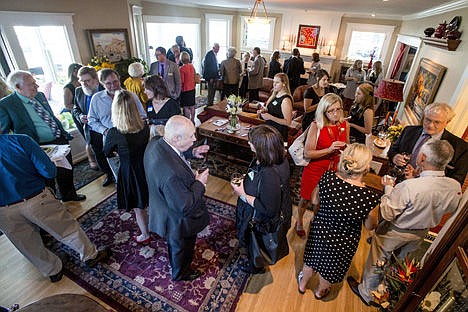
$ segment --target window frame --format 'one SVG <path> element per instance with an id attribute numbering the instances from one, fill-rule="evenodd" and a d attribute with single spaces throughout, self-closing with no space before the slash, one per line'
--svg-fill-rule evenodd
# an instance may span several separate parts
<path id="1" fill-rule="evenodd" d="M 226 50 L 233 46 L 232 42 L 232 33 L 233 15 L 216 14 L 207 13 L 205 16 L 205 34 L 206 32 L 205 41 L 205 48 L 202 53 L 212 50 L 212 45 L 216 42 L 220 41 L 215 39 L 210 40 L 209 28 L 209 22 L 213 20 L 216 21 L 223 21 L 227 22 L 226 39 Z M 221 61 L 227 57 L 224 55 L 220 55 L 218 52 L 218 60 Z"/>
<path id="2" fill-rule="evenodd" d="M 240 42 L 241 50 L 244 51 L 250 51 L 256 46 L 248 46 L 247 43 L 247 38 L 246 36 L 248 35 L 246 29 L 249 22 L 250 17 L 248 16 L 240 16 L 239 22 L 241 26 L 241 33 Z M 260 47 L 261 50 L 263 54 L 267 52 L 270 52 L 274 50 L 274 41 L 276 21 L 276 17 L 268 17 L 268 19 L 270 27 L 270 38 L 269 43 L 267 48 L 263 47 Z M 266 20 L 266 18 L 258 17 L 255 18 L 258 19 Z"/>
<path id="3" fill-rule="evenodd" d="M 353 31 L 362 32 L 384 33 L 385 37 L 383 45 L 381 50 L 382 52 L 379 58 L 374 58 L 374 60 L 382 60 L 382 61 L 386 59 L 391 39 L 395 30 L 395 26 L 387 25 L 369 24 L 353 23 L 347 23 L 346 31 L 345 36 L 342 53 L 342 57 L 350 61 L 356 61 L 353 59 L 349 59 L 348 54 L 352 35 Z M 369 60 L 364 60 L 362 61 L 366 62 Z"/>

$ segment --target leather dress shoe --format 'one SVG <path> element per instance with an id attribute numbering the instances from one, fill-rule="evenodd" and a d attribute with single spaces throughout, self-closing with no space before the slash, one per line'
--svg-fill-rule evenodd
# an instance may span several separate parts
<path id="1" fill-rule="evenodd" d="M 105 247 L 105 248 L 99 251 L 98 252 L 97 256 L 93 259 L 86 260 L 85 263 L 88 267 L 93 268 L 100 262 L 104 262 L 107 261 L 112 254 L 112 252 L 109 247 Z"/>
<path id="2" fill-rule="evenodd" d="M 53 283 L 55 283 L 61 280 L 63 276 L 63 270 L 60 270 L 58 273 L 53 275 L 49 276 L 50 281 Z"/>
<path id="3" fill-rule="evenodd" d="M 201 276 L 201 272 L 197 270 L 190 270 L 184 274 L 180 277 L 180 280 L 185 281 L 192 281 L 196 279 Z"/>
<path id="4" fill-rule="evenodd" d="M 62 202 L 77 201 L 82 201 L 86 200 L 86 196 L 82 194 L 76 194 L 75 196 L 68 198 L 62 198 Z"/>
<path id="5" fill-rule="evenodd" d="M 373 301 L 371 301 L 368 303 L 361 295 L 358 288 L 359 284 L 356 280 L 356 279 L 350 276 L 348 276 L 347 279 L 347 281 L 350 287 L 354 294 L 356 294 L 365 305 L 368 306 L 380 307 L 381 306 L 377 303 Z"/>
<path id="6" fill-rule="evenodd" d="M 107 175 L 105 179 L 102 183 L 102 186 L 105 187 L 110 185 L 114 182 L 114 178 L 112 176 L 108 175 Z"/>

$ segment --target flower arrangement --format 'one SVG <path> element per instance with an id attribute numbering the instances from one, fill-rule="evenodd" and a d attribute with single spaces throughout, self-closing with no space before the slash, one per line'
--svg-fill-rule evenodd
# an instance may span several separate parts
<path id="1" fill-rule="evenodd" d="M 227 99 L 226 111 L 227 111 L 229 115 L 229 119 L 228 132 L 233 133 L 238 130 L 240 129 L 239 117 L 237 116 L 242 110 L 242 108 L 246 100 L 239 96 L 237 96 L 233 94 L 231 94 Z"/>
<path id="2" fill-rule="evenodd" d="M 242 110 L 242 108 L 246 100 L 242 99 L 242 97 L 231 94 L 227 99 L 226 111 L 231 115 L 235 115 L 239 114 Z"/>
<path id="3" fill-rule="evenodd" d="M 110 62 L 107 56 L 103 55 L 105 56 L 95 56 L 93 57 L 88 65 L 88 66 L 92 66 L 98 71 L 104 68 L 108 68 L 113 69 L 115 68 L 115 65 L 111 63 Z"/>
<path id="4" fill-rule="evenodd" d="M 387 138 L 393 143 L 397 140 L 403 130 L 404 127 L 401 125 L 393 125 L 388 128 L 388 134 Z"/>
<path id="5" fill-rule="evenodd" d="M 406 291 L 408 287 L 413 281 L 416 274 L 420 267 L 419 263 L 413 259 L 411 261 L 408 259 L 400 260 L 392 253 L 392 259 L 384 261 L 379 261 L 376 265 L 376 272 L 383 275 L 382 280 L 377 289 L 371 293 L 377 303 L 381 304 L 381 310 L 386 311 L 392 311 L 394 307 L 400 298 Z"/>

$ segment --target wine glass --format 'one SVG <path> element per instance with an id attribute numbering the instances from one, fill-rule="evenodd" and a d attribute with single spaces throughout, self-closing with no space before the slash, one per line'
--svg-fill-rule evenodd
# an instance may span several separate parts
<path id="1" fill-rule="evenodd" d="M 405 163 L 404 167 L 405 166 L 406 167 L 411 159 L 412 154 L 410 153 L 405 152 L 401 153 L 404 159 Z"/>
<path id="2" fill-rule="evenodd" d="M 240 186 L 244 178 L 244 175 L 239 173 L 233 173 L 231 176 L 231 183 L 237 186 Z"/>

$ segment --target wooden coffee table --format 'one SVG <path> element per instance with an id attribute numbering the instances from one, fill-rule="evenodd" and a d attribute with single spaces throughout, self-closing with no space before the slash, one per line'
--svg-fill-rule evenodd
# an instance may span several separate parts
<path id="1" fill-rule="evenodd" d="M 248 133 L 251 127 L 254 127 L 255 125 L 251 123 L 240 121 L 241 126 L 240 130 L 233 133 L 228 133 L 227 128 L 228 123 L 221 126 L 216 125 L 213 123 L 219 120 L 223 120 L 227 121 L 227 118 L 215 116 L 204 122 L 197 128 L 198 134 L 200 136 L 222 141 L 236 145 L 249 148 L 248 139 Z"/>

